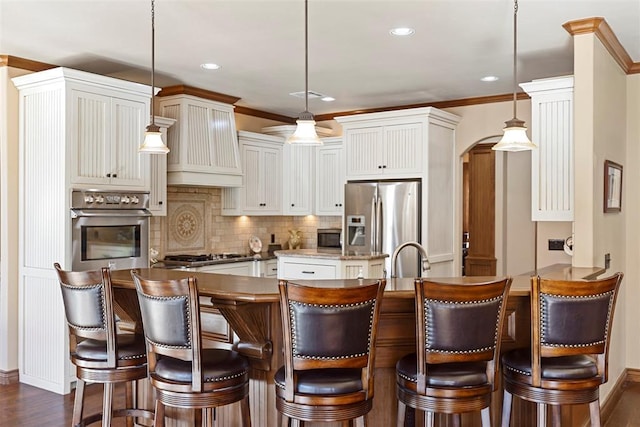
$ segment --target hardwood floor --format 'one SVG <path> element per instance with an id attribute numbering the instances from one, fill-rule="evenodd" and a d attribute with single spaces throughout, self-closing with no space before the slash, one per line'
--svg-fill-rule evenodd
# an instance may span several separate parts
<path id="1" fill-rule="evenodd" d="M 43 427 L 62 427 L 71 425 L 74 393 L 62 395 L 42 390 L 38 388 L 18 383 L 19 384 L 0 385 L 0 426 Z M 102 385 L 96 384 L 85 387 L 85 416 L 101 411 L 102 401 Z M 124 385 L 119 384 L 115 386 L 113 406 L 119 408 L 124 407 Z M 112 427 L 126 427 L 126 418 L 115 418 L 112 423 Z M 98 426 L 100 422 L 92 425 Z"/>
<path id="2" fill-rule="evenodd" d="M 23 384 L 13 384 L 9 385 L 0 385 L 0 426 L 43 427 L 63 427 L 70 426 L 73 407 L 73 393 L 63 396 Z M 622 397 L 615 407 L 611 417 L 605 422 L 604 427 L 640 427 L 640 383 L 629 383 L 625 387 Z M 89 385 L 86 392 L 85 414 L 97 412 L 101 409 L 102 385 Z M 124 387 L 116 384 L 116 390 L 114 394 L 114 404 L 115 408 L 124 406 Z M 112 427 L 122 427 L 126 425 L 125 419 L 119 418 L 113 420 Z"/>

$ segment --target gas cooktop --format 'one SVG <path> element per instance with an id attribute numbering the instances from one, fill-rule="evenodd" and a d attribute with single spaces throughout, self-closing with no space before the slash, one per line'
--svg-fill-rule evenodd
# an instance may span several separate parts
<path id="1" fill-rule="evenodd" d="M 230 253 L 222 253 L 218 254 L 184 254 L 166 255 L 162 262 L 167 266 L 181 266 L 190 267 L 201 266 L 224 263 L 245 261 L 254 259 L 254 256 L 242 254 Z"/>

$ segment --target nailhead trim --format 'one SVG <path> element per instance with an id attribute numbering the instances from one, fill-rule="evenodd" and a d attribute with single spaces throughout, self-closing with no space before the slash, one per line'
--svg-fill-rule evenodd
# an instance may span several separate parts
<path id="1" fill-rule="evenodd" d="M 398 374 L 402 379 L 415 383 L 417 383 L 417 378 L 412 378 L 402 373 L 398 373 Z"/>
<path id="2" fill-rule="evenodd" d="M 504 365 L 503 367 L 508 370 L 521 374 L 527 376 L 531 376 L 531 374 L 530 372 L 526 372 L 507 365 Z"/>
<path id="3" fill-rule="evenodd" d="M 289 301 L 289 309 L 291 326 L 292 350 L 294 357 L 302 359 L 313 360 L 337 360 L 353 358 L 365 356 L 370 353 L 371 343 L 371 335 L 373 323 L 373 314 L 375 310 L 376 301 L 374 298 L 369 300 L 357 303 L 345 304 L 312 304 L 296 301 Z M 366 352 L 349 355 L 328 357 L 324 356 L 301 355 L 297 352 L 296 337 L 297 328 L 295 321 L 295 313 L 293 307 L 294 305 L 306 307 L 329 308 L 336 308 L 359 307 L 363 306 L 371 304 L 371 308 L 369 322 L 369 326 L 367 348 Z"/>
<path id="4" fill-rule="evenodd" d="M 213 378 L 207 377 L 209 378 L 205 378 L 205 382 L 219 382 L 237 378 L 246 375 L 248 371 L 247 370 L 243 370 L 242 372 L 236 374 Z"/>
<path id="5" fill-rule="evenodd" d="M 426 352 L 432 353 L 434 352 L 448 354 L 470 354 L 483 352 L 489 350 L 493 350 L 497 344 L 497 340 L 499 339 L 499 332 L 498 327 L 501 309 L 504 301 L 501 295 L 490 299 L 467 301 L 449 301 L 430 299 L 426 299 L 424 303 L 425 319 L 425 342 L 429 341 L 428 317 L 429 307 L 429 303 L 439 303 L 453 305 L 470 305 L 494 302 L 497 301 L 501 301 L 497 311 L 496 324 L 493 346 L 476 349 L 458 350 L 444 350 L 427 347 L 425 349 Z"/>
<path id="6" fill-rule="evenodd" d="M 603 293 L 585 296 L 567 295 L 561 295 L 542 293 L 539 295 L 541 311 L 540 326 L 541 335 L 540 340 L 541 344 L 548 347 L 561 348 L 582 348 L 605 343 L 608 339 L 606 332 L 608 331 L 611 318 L 611 313 L 613 302 L 613 291 Z M 608 296 L 609 300 L 607 316 L 605 327 L 605 336 L 603 340 L 599 340 L 594 342 L 577 344 L 553 344 L 545 342 L 545 337 L 548 325 L 547 322 L 547 306 L 544 302 L 544 297 L 552 297 L 562 299 L 585 300 L 594 300 L 604 296 Z"/>

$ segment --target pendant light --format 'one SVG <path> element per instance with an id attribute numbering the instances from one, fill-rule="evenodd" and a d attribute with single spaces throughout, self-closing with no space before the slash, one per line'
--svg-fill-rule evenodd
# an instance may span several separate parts
<path id="1" fill-rule="evenodd" d="M 517 22 L 518 0 L 514 0 L 514 23 L 513 56 L 513 118 L 505 122 L 504 133 L 503 137 L 497 144 L 492 147 L 493 150 L 517 152 L 516 151 L 532 150 L 538 146 L 527 138 L 525 122 L 517 118 L 516 112 L 517 108 Z"/>
<path id="2" fill-rule="evenodd" d="M 151 0 L 151 36 L 152 40 L 151 67 L 151 123 L 147 126 L 143 143 L 139 148 L 139 152 L 153 154 L 167 154 L 170 150 L 163 142 L 159 126 L 155 124 L 154 106 L 155 92 L 155 83 L 154 79 L 155 69 L 155 24 L 154 26 L 155 17 L 154 0 Z"/>
<path id="3" fill-rule="evenodd" d="M 305 0 L 305 110 L 301 113 L 300 113 L 296 122 L 297 126 L 295 132 L 287 139 L 287 143 L 298 145 L 321 145 L 323 144 L 316 132 L 315 127 L 316 123 L 313 114 L 308 111 L 308 26 L 308 0 Z"/>

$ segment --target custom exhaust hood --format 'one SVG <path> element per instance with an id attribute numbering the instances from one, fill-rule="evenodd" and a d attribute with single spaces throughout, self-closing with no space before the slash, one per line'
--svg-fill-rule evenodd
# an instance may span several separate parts
<path id="1" fill-rule="evenodd" d="M 239 98 L 229 96 L 187 86 L 172 86 L 163 89 L 157 96 L 160 116 L 176 119 L 176 124 L 167 130 L 167 146 L 171 149 L 167 156 L 167 181 L 168 185 L 219 187 L 241 187 L 243 178 L 239 153 L 233 103 L 237 102 Z"/>

